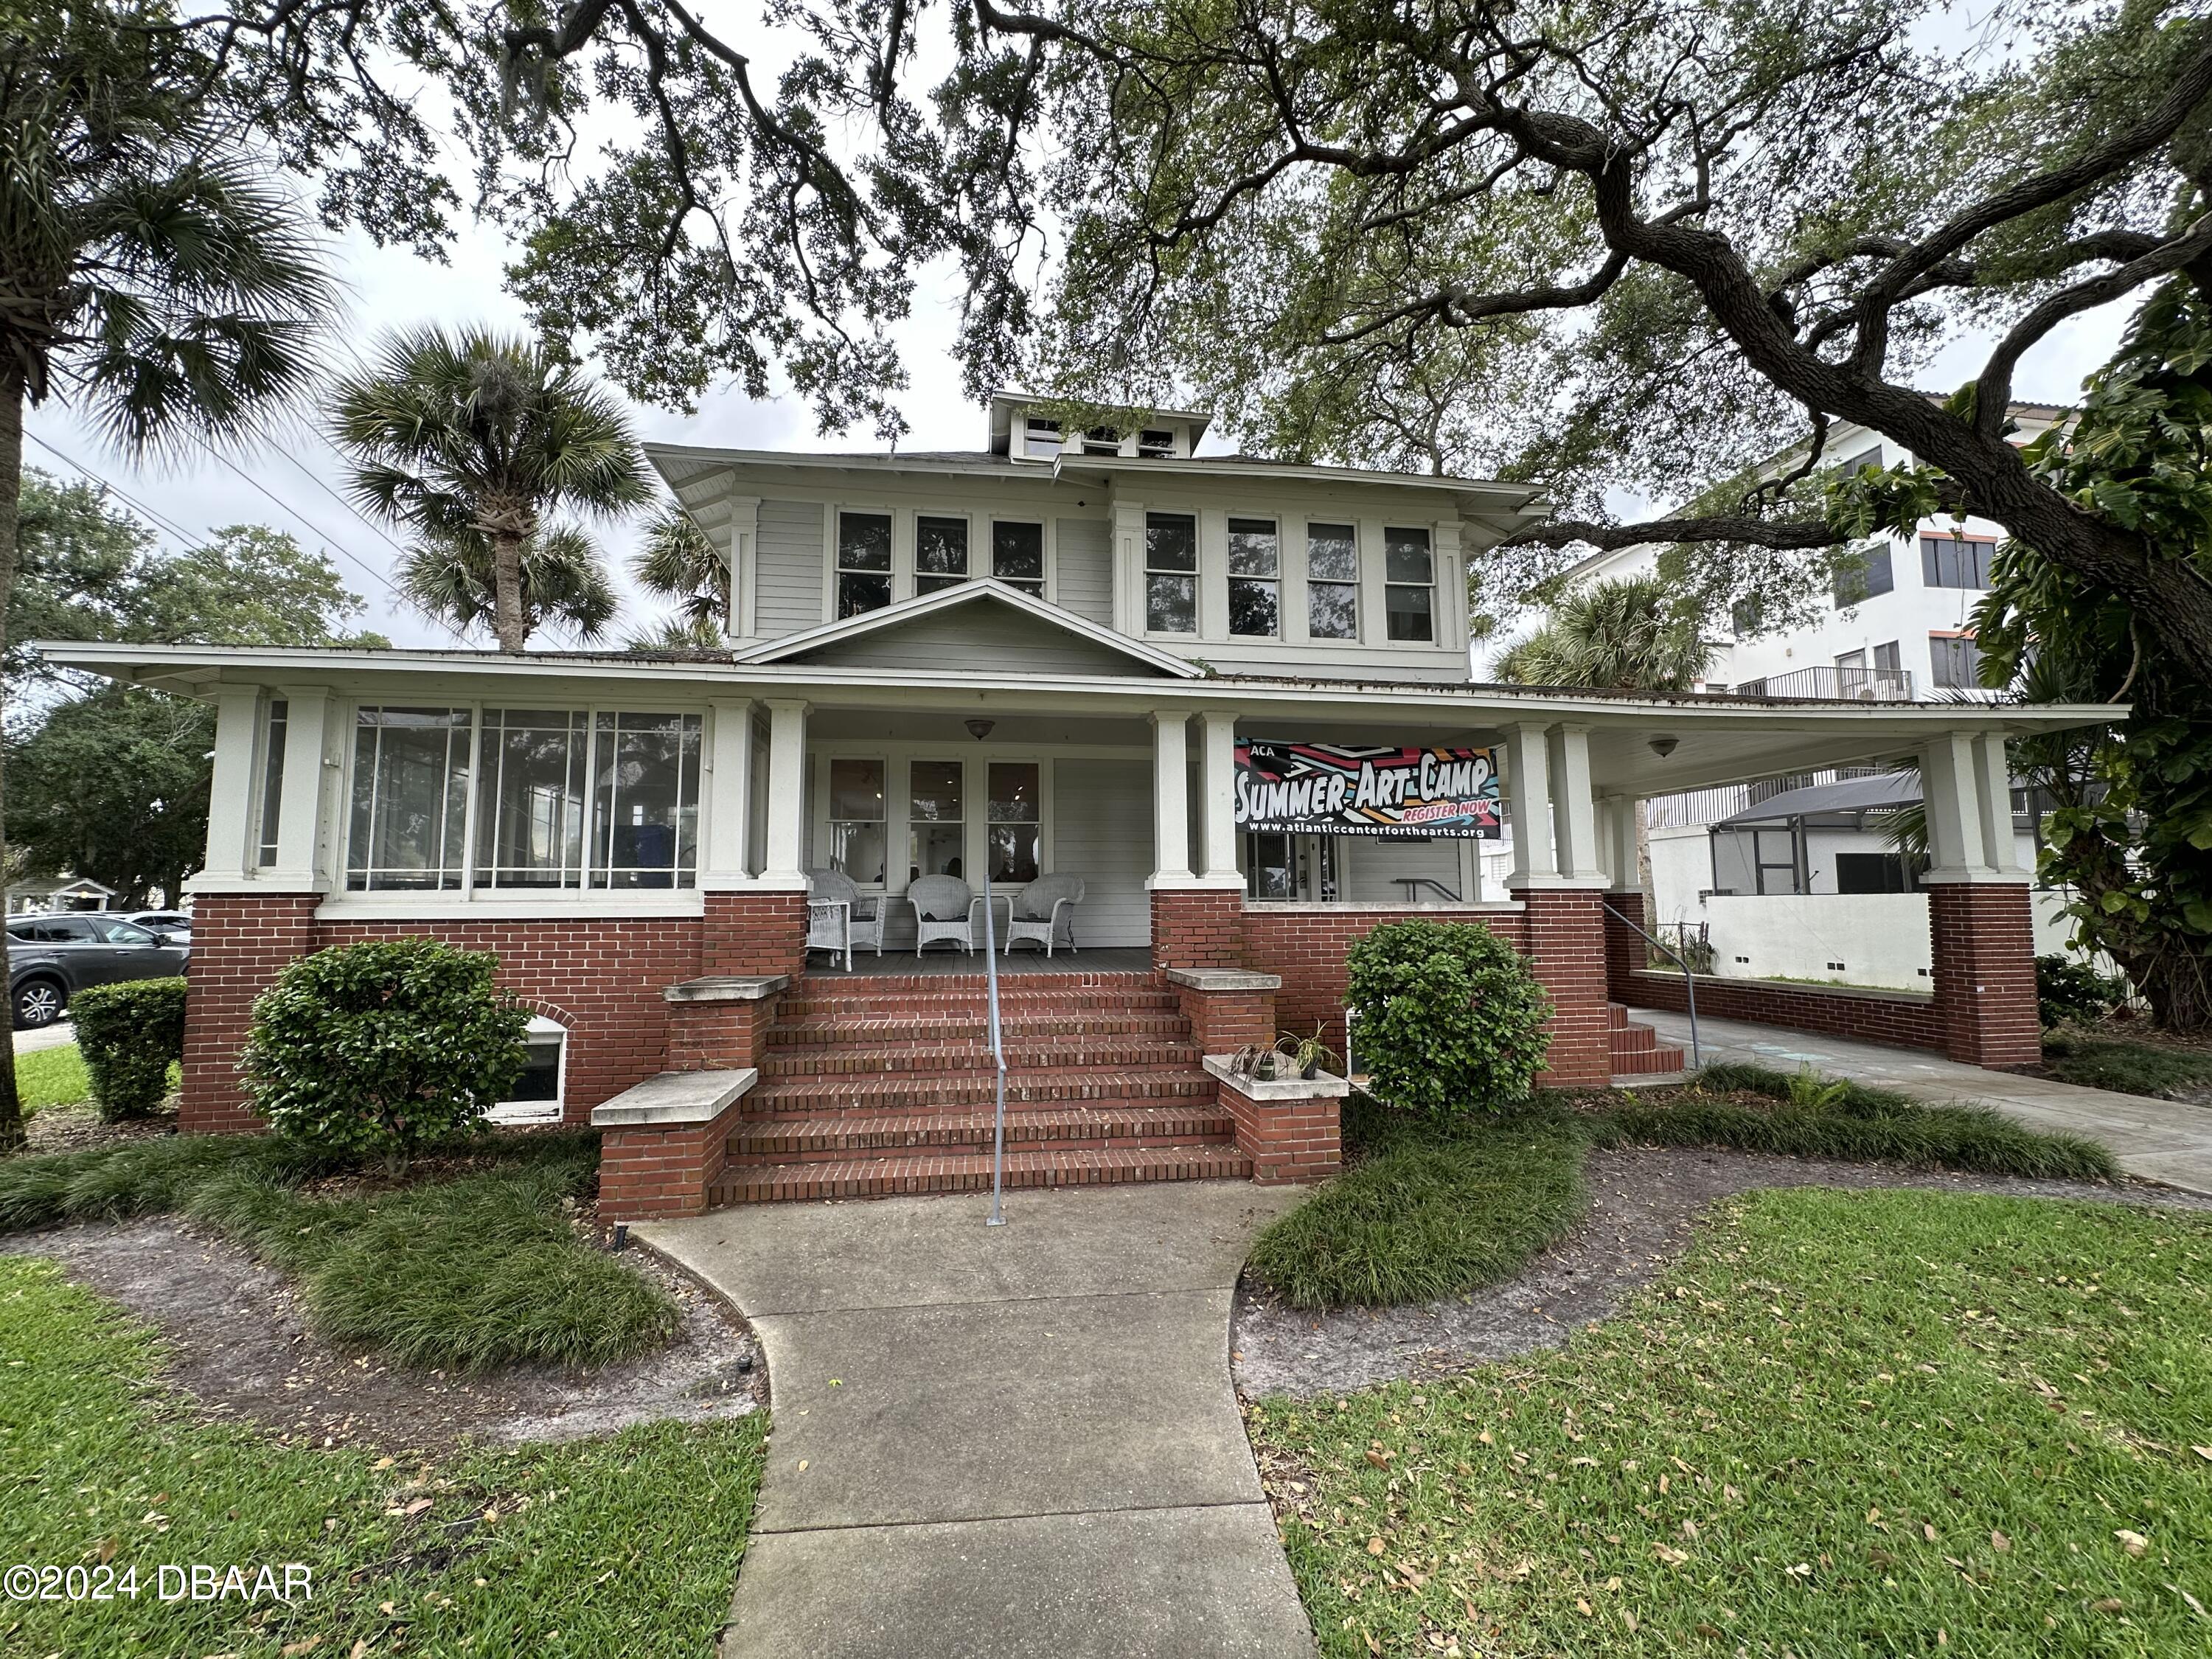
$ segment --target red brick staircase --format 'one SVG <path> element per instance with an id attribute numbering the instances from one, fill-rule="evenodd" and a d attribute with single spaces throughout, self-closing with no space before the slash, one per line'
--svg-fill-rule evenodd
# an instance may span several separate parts
<path id="1" fill-rule="evenodd" d="M 1660 1041 L 1652 1027 L 1630 1023 L 1625 1004 L 1610 1003 L 1611 1071 L 1615 1077 L 1679 1073 L 1685 1068 L 1685 1052 L 1680 1048 Z"/>
<path id="2" fill-rule="evenodd" d="M 713 1200 L 717 1204 L 983 1190 L 991 1185 L 994 1079 L 988 1047 L 985 979 L 975 975 L 805 975 L 785 994 L 767 1041 L 759 1083 L 746 1098 Z M 1000 979 L 1001 1021 L 1007 1061 L 1006 1186 L 1015 1188 L 1246 1176 L 1251 1173 L 1174 994 L 1156 974 L 1079 972 L 1012 975 Z"/>

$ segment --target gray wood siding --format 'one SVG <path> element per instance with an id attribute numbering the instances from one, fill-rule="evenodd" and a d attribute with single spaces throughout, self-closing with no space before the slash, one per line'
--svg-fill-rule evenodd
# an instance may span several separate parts
<path id="1" fill-rule="evenodd" d="M 1344 837 L 1339 845 L 1345 847 L 1349 878 L 1346 900 L 1356 902 L 1403 902 L 1407 892 L 1394 878 L 1399 877 L 1426 877 L 1438 881 L 1465 900 L 1472 896 L 1462 890 L 1456 840 L 1440 838 L 1425 842 Z M 1442 896 L 1430 889 L 1415 894 L 1416 903 L 1440 902 Z"/>
<path id="2" fill-rule="evenodd" d="M 1145 884 L 1152 870 L 1151 763 L 1141 759 L 1063 759 L 1054 766 L 1054 872 L 1079 875 L 1086 879 L 1086 898 L 1076 911 L 1076 937 L 1080 945 L 1139 945 L 1150 943 L 1150 898 Z"/>
<path id="3" fill-rule="evenodd" d="M 963 674 L 1022 673 L 1127 677 L 1154 672 L 1113 648 L 1066 632 L 1047 622 L 988 599 L 921 617 L 861 637 L 824 645 L 793 659 L 832 667 L 915 671 L 956 677 Z"/>
<path id="4" fill-rule="evenodd" d="M 818 502 L 764 499 L 760 504 L 757 561 L 756 627 L 760 637 L 775 637 L 819 626 L 823 621 L 824 572 L 822 507 Z"/>
<path id="5" fill-rule="evenodd" d="M 1057 598 L 1060 605 L 1102 626 L 1114 625 L 1110 524 L 1103 520 L 1060 518 L 1055 524 Z"/>

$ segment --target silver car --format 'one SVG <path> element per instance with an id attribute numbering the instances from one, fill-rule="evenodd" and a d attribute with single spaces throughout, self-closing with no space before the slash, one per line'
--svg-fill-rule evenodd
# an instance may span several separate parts
<path id="1" fill-rule="evenodd" d="M 174 975 L 185 971 L 190 944 L 170 944 L 156 933 L 124 919 L 94 911 L 12 917 L 7 922 L 9 983 L 15 1029 L 35 1030 L 61 1018 L 74 994 L 85 987 L 133 979 Z"/>

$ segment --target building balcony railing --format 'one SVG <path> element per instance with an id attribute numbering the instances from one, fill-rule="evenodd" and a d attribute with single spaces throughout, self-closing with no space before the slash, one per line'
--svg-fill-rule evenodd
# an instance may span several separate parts
<path id="1" fill-rule="evenodd" d="M 1906 670 L 1814 666 L 1738 684 L 1734 689 L 1735 695 L 1792 699 L 1823 699 L 1884 702 L 1907 702 L 1914 701 L 1913 676 Z"/>

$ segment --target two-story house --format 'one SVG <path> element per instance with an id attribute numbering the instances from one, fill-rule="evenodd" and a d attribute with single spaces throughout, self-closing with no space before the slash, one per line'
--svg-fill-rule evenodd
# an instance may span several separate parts
<path id="1" fill-rule="evenodd" d="M 982 1178 L 991 1065 L 981 1045 L 982 915 L 998 939 L 1033 881 L 1081 896 L 1005 957 L 1012 1177 L 1025 1183 L 1251 1172 L 1304 1179 L 1334 1166 L 1317 1143 L 1285 1152 L 1221 1103 L 1202 1058 L 1319 1024 L 1340 1048 L 1346 949 L 1381 919 L 1408 914 L 1483 921 L 1525 952 L 1555 999 L 1550 1077 L 1584 1084 L 1665 1062 L 1607 1004 L 1672 997 L 1642 975 L 1632 820 L 1643 796 L 1818 767 L 1920 757 L 1938 830 L 1936 980 L 1925 1004 L 1776 1001 L 1767 1012 L 2014 1064 L 2037 1053 L 2022 882 L 2006 837 L 1985 837 L 2008 732 L 2075 725 L 2108 712 L 1522 690 L 1474 684 L 1468 664 L 1468 580 L 1488 549 L 1547 506 L 1528 485 L 1197 455 L 1204 415 L 1159 410 L 1117 430 L 1061 431 L 1034 398 L 997 397 L 975 452 L 830 454 L 659 446 L 653 464 L 732 565 L 734 615 L 726 649 L 667 653 L 51 645 L 54 662 L 210 701 L 218 711 L 213 806 L 197 907 L 183 1111 L 188 1129 L 252 1123 L 233 1063 L 256 993 L 297 955 L 360 939 L 425 933 L 500 952 L 502 981 L 536 1007 L 547 1108 L 609 1126 L 602 1200 L 615 1214 L 750 1198 L 963 1187 Z M 1504 891 L 1482 890 L 1474 852 L 1508 817 L 1516 829 Z M 854 958 L 809 945 L 855 917 L 865 922 Z M 636 1154 L 649 1130 L 681 1154 Z"/>

